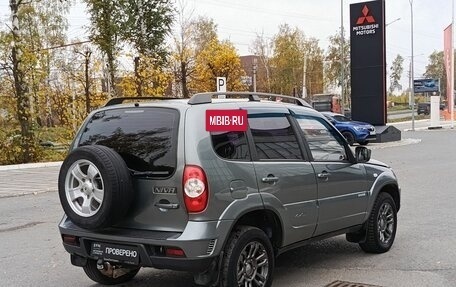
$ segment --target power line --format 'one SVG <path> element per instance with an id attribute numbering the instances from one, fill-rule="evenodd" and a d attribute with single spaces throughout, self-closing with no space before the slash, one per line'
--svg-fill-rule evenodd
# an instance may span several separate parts
<path id="1" fill-rule="evenodd" d="M 88 43 L 92 41 L 90 40 L 87 40 L 83 41 L 77 42 L 66 44 L 51 47 L 41 48 L 43 49 L 38 49 L 32 52 L 44 51 L 47 50 L 51 50 L 61 48 L 72 46 L 79 45 L 86 43 Z"/>

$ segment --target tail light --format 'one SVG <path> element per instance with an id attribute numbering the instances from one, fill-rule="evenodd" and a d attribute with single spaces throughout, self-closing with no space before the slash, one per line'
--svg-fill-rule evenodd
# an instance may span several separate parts
<path id="1" fill-rule="evenodd" d="M 75 236 L 63 234 L 62 236 L 63 242 L 69 245 L 79 246 L 80 245 L 79 238 Z"/>
<path id="2" fill-rule="evenodd" d="M 206 208 L 208 200 L 208 186 L 206 176 L 202 168 L 198 166 L 190 165 L 185 166 L 183 177 L 184 200 L 188 213 L 195 213 L 203 211 Z"/>

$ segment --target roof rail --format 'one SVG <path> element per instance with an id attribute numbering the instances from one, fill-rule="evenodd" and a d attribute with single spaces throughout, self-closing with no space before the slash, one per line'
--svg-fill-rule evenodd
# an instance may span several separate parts
<path id="1" fill-rule="evenodd" d="M 248 98 L 250 102 L 251 101 L 260 101 L 260 99 L 256 93 L 255 94 L 248 92 L 209 92 L 205 93 L 198 93 L 194 95 L 189 99 L 188 104 L 193 105 L 212 103 L 212 97 L 215 96 L 222 95 L 241 98 Z"/>
<path id="2" fill-rule="evenodd" d="M 121 104 L 125 101 L 130 100 L 140 101 L 149 100 L 164 100 L 179 99 L 177 98 L 158 97 L 116 97 L 118 98 L 113 98 L 108 101 L 105 105 L 105 107 L 115 105 Z"/>
<path id="3" fill-rule="evenodd" d="M 251 101 L 260 101 L 261 98 L 266 98 L 270 100 L 276 100 L 280 99 L 281 101 L 285 100 L 287 102 L 291 102 L 297 105 L 312 108 L 312 106 L 302 99 L 300 98 L 276 94 L 255 92 L 209 92 L 207 93 L 199 93 L 194 95 L 189 99 L 188 104 L 193 105 L 212 103 L 212 97 L 214 96 L 223 95 L 230 96 L 234 98 L 238 97 L 239 98 L 247 98 Z"/>

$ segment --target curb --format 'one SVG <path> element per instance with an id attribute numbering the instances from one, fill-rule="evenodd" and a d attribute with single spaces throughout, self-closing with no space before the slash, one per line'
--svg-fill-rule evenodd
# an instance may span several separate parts
<path id="1" fill-rule="evenodd" d="M 411 138 L 406 138 L 399 141 L 395 141 L 383 143 L 375 143 L 369 144 L 368 148 L 372 150 L 382 149 L 394 147 L 399 147 L 409 145 L 417 144 L 421 143 L 422 140 L 421 139 Z"/>
<path id="2" fill-rule="evenodd" d="M 47 190 L 31 192 L 18 193 L 12 194 L 0 194 L 0 199 L 11 198 L 26 196 L 31 195 L 38 195 L 51 192 L 57 192 L 57 189 L 47 189 Z"/>
<path id="3" fill-rule="evenodd" d="M 451 124 L 442 124 L 438 127 L 440 128 L 425 127 L 421 127 L 415 128 L 415 131 L 428 131 L 448 130 L 452 130 L 451 128 Z M 408 132 L 413 130 L 410 128 L 406 129 L 403 130 L 407 132 Z"/>
<path id="4" fill-rule="evenodd" d="M 34 163 L 20 164 L 8 165 L 0 166 L 0 171 L 12 170 L 16 170 L 33 168 L 52 167 L 54 167 L 61 166 L 62 162 L 63 161 L 58 161 L 60 162 L 54 162 Z"/>
<path id="5" fill-rule="evenodd" d="M 413 122 L 410 120 L 406 121 L 396 122 L 386 123 L 387 127 L 388 126 L 399 124 L 408 124 Z M 431 121 L 428 119 L 424 119 L 420 120 L 415 120 L 415 123 L 422 122 Z"/>

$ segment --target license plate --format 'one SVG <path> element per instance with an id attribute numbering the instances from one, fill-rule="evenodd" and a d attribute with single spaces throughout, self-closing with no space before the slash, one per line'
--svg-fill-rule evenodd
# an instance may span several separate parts
<path id="1" fill-rule="evenodd" d="M 370 134 L 371 135 L 376 135 L 376 132 L 375 131 L 371 131 Z"/>
<path id="2" fill-rule="evenodd" d="M 122 263 L 137 265 L 139 264 L 139 255 L 138 248 L 130 246 L 118 245 L 114 244 L 97 242 L 93 242 L 91 245 L 91 256 L 106 260 L 111 261 Z"/>

